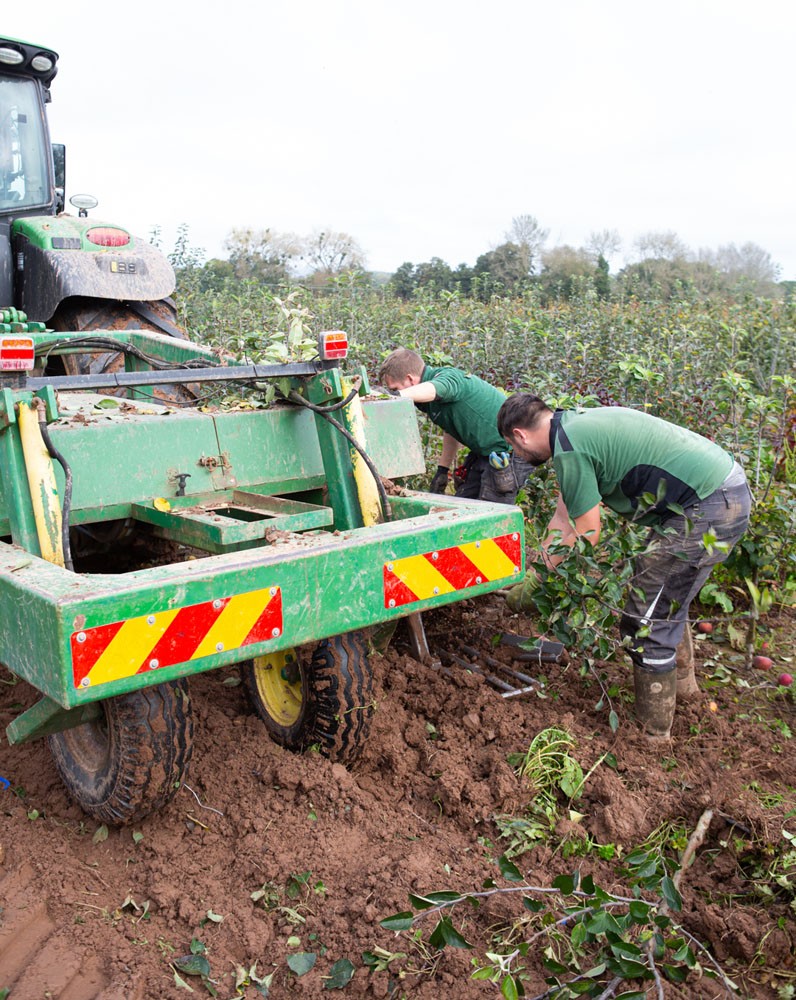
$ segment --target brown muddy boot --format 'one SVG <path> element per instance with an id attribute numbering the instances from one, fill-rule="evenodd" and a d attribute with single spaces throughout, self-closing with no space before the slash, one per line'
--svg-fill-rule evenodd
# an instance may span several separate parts
<path id="1" fill-rule="evenodd" d="M 676 667 L 665 673 L 654 673 L 634 664 L 635 713 L 637 721 L 643 726 L 648 742 L 659 743 L 669 741 L 676 700 L 677 678 Z"/>
<path id="2" fill-rule="evenodd" d="M 678 700 L 687 700 L 699 694 L 699 688 L 695 678 L 694 667 L 694 648 L 692 634 L 688 623 L 686 623 L 682 638 L 676 650 L 676 668 L 677 680 L 676 691 Z"/>

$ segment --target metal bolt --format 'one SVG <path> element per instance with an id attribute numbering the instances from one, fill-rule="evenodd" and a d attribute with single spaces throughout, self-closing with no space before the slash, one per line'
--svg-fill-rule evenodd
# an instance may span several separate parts
<path id="1" fill-rule="evenodd" d="M 439 594 L 439 587 L 434 587 L 433 590 L 433 592 L 435 595 Z"/>
<path id="2" fill-rule="evenodd" d="M 512 535 L 512 539 L 516 541 L 517 539 L 518 541 L 519 536 L 517 533 L 513 533 Z"/>
<path id="3" fill-rule="evenodd" d="M 82 643 L 86 641 L 86 636 L 85 632 L 80 631 L 82 632 L 77 633 L 76 640 L 78 643 Z"/>
<path id="4" fill-rule="evenodd" d="M 435 551 L 435 552 L 432 553 L 432 560 L 436 561 L 439 557 L 439 553 Z"/>
<path id="5" fill-rule="evenodd" d="M 90 686 L 91 681 L 89 677 L 85 675 L 80 682 L 80 686 L 85 688 L 86 687 Z"/>
<path id="6" fill-rule="evenodd" d="M 280 635 L 280 631 L 282 631 L 278 628 L 273 628 L 272 631 L 272 636 L 276 637 Z"/>
<path id="7" fill-rule="evenodd" d="M 222 601 L 219 599 L 215 599 L 217 600 L 214 600 L 212 605 L 215 610 L 221 609 L 222 605 Z"/>
<path id="8" fill-rule="evenodd" d="M 481 547 L 481 543 L 480 541 L 476 541 L 475 544 L 475 548 L 478 549 Z"/>
<path id="9" fill-rule="evenodd" d="M 224 650 L 224 646 L 223 642 L 217 642 L 216 645 L 216 649 L 219 653 L 220 652 Z"/>
<path id="10" fill-rule="evenodd" d="M 153 658 L 149 662 L 149 668 L 152 669 L 157 669 L 160 665 L 158 660 Z"/>
<path id="11" fill-rule="evenodd" d="M 389 562 L 386 567 L 388 571 L 393 571 L 393 569 L 394 567 L 392 562 Z"/>
<path id="12" fill-rule="evenodd" d="M 271 597 L 276 596 L 277 591 L 278 587 L 271 587 L 269 591 Z"/>
<path id="13" fill-rule="evenodd" d="M 394 599 L 390 599 L 388 603 L 390 608 L 396 607 L 395 606 L 396 603 Z"/>
<path id="14" fill-rule="evenodd" d="M 519 573 L 520 571 L 519 567 L 518 566 L 514 566 L 513 568 L 513 572 L 515 575 Z"/>
<path id="15" fill-rule="evenodd" d="M 154 625 L 156 620 L 155 615 L 149 615 L 147 618 L 147 623 L 150 625 Z"/>
<path id="16" fill-rule="evenodd" d="M 481 576 L 477 576 L 476 579 L 476 583 L 478 584 L 482 583 L 482 578 Z"/>

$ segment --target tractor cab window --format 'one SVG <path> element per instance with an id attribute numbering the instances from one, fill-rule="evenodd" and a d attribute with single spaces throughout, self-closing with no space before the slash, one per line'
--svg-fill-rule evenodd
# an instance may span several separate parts
<path id="1" fill-rule="evenodd" d="M 33 80 L 0 78 L 0 212 L 17 211 L 23 208 L 47 204 L 50 200 L 47 153 L 42 117 L 36 84 Z"/>

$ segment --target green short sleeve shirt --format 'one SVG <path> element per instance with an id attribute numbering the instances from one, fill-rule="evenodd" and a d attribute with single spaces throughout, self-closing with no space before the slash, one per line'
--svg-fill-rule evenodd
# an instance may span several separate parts
<path id="1" fill-rule="evenodd" d="M 497 414 L 506 398 L 502 391 L 479 378 L 454 367 L 433 368 L 426 365 L 421 382 L 433 381 L 437 395 L 435 399 L 427 403 L 417 403 L 418 408 L 429 416 L 432 421 L 477 455 L 486 456 L 493 451 L 506 451 L 508 446 L 497 430 Z"/>
<path id="2" fill-rule="evenodd" d="M 579 411 L 557 411 L 551 430 L 554 469 L 569 516 L 575 519 L 602 502 L 622 515 L 633 516 L 643 493 L 657 497 L 662 490 L 661 498 L 639 521 L 644 524 L 659 521 L 669 513 L 668 504 L 686 507 L 708 496 L 718 488 L 732 469 L 734 460 L 728 452 L 701 435 L 643 412 L 621 407 L 601 407 Z"/>

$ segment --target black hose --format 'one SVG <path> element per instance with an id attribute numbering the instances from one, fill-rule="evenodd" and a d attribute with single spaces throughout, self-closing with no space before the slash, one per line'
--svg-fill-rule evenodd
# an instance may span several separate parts
<path id="1" fill-rule="evenodd" d="M 288 398 L 298 403 L 321 415 L 341 433 L 357 451 L 367 466 L 373 477 L 379 494 L 383 518 L 386 523 L 392 521 L 392 513 L 386 491 L 377 469 L 363 448 L 350 432 L 340 423 L 329 415 L 330 411 L 341 409 L 351 401 L 359 390 L 355 387 L 342 402 L 325 407 L 321 407 L 311 403 L 295 391 L 291 391 Z"/>
<path id="2" fill-rule="evenodd" d="M 62 543 L 65 568 L 74 572 L 69 535 L 69 521 L 71 505 L 72 483 L 72 474 L 71 469 L 63 456 L 54 446 L 47 427 L 45 405 L 42 400 L 37 400 L 39 426 L 43 440 L 50 456 L 59 462 L 63 469 L 65 477 L 65 482 L 62 509 Z"/>

